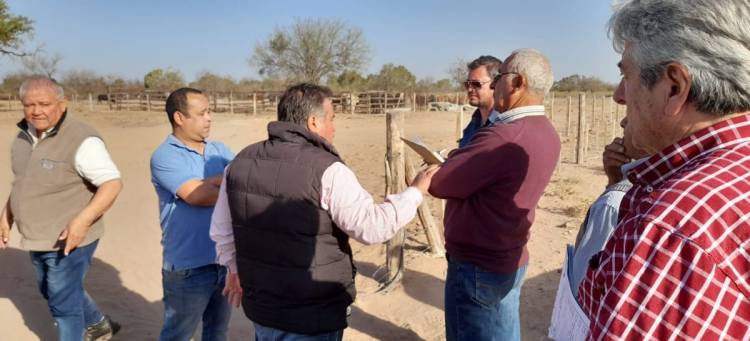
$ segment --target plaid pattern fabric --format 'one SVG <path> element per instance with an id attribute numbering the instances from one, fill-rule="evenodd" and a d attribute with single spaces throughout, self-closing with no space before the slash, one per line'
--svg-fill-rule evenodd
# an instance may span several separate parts
<path id="1" fill-rule="evenodd" d="M 662 151 L 627 173 L 634 186 L 622 202 L 619 223 L 603 250 L 592 258 L 585 278 L 579 288 L 579 301 L 591 320 L 589 338 L 593 340 L 746 340 L 750 337 L 750 116 L 744 115 L 723 121 L 701 130 Z"/>

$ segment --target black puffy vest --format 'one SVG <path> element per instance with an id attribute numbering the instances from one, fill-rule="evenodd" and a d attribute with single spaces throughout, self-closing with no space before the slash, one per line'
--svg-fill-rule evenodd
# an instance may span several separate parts
<path id="1" fill-rule="evenodd" d="M 229 167 L 226 187 L 233 225 L 238 272 L 243 290 L 243 309 L 250 320 L 265 326 L 295 333 L 314 335 L 347 328 L 346 309 L 354 300 L 356 293 L 354 285 L 354 270 L 348 236 L 335 225 L 327 211 L 321 208 L 321 179 L 324 172 L 332 163 L 341 161 L 335 149 L 320 137 L 298 125 L 286 122 L 273 122 L 268 125 L 269 139 L 249 146 L 239 153 Z"/>

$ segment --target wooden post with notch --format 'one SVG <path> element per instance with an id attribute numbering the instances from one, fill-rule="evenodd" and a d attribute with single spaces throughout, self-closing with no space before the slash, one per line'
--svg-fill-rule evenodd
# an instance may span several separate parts
<path id="1" fill-rule="evenodd" d="M 445 256 L 445 250 L 440 231 L 434 218 L 428 202 L 425 198 L 418 208 L 417 212 L 426 236 L 430 249 L 431 254 L 436 257 Z M 410 184 L 417 175 L 410 156 L 410 152 L 405 154 L 406 176 L 406 185 Z"/>
<path id="2" fill-rule="evenodd" d="M 390 178 L 387 179 L 389 192 L 385 195 L 400 193 L 405 189 L 405 171 L 404 144 L 402 140 L 404 123 L 404 112 L 397 110 L 386 111 L 386 123 L 387 127 L 386 136 L 386 159 L 390 172 Z M 404 255 L 405 229 L 402 228 L 393 238 L 386 243 L 386 278 L 383 288 L 386 290 L 393 287 L 399 283 L 403 275 L 404 261 Z"/>

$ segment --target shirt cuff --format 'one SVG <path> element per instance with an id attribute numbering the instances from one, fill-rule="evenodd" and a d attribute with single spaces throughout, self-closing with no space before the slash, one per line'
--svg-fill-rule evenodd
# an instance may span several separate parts
<path id="1" fill-rule="evenodd" d="M 236 261 L 235 259 L 231 259 L 226 265 L 230 273 L 237 274 L 237 268 Z"/>
<path id="2" fill-rule="evenodd" d="M 414 206 L 419 206 L 422 202 L 424 198 L 423 197 L 422 193 L 416 187 L 410 186 L 404 191 L 400 194 L 404 200 L 407 200 L 414 203 L 416 205 Z"/>

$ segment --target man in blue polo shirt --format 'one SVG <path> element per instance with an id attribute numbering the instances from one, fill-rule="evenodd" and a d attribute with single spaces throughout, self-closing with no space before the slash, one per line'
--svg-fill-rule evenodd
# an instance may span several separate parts
<path id="1" fill-rule="evenodd" d="M 466 146 L 479 129 L 483 128 L 491 124 L 497 114 L 493 109 L 494 105 L 493 91 L 490 86 L 494 77 L 498 74 L 502 62 L 498 58 L 488 55 L 483 55 L 467 64 L 468 73 L 466 81 L 463 84 L 467 92 L 469 104 L 478 108 L 473 113 L 470 121 L 464 129 L 461 139 L 458 142 L 460 147 Z"/>
<path id="2" fill-rule="evenodd" d="M 227 273 L 224 267 L 216 264 L 215 244 L 209 237 L 210 220 L 218 194 L 224 169 L 233 158 L 233 154 L 223 143 L 207 140 L 212 122 L 208 99 L 199 89 L 181 88 L 171 93 L 166 102 L 166 111 L 173 131 L 151 156 L 151 168 L 152 180 L 159 198 L 160 222 L 162 229 L 163 261 L 162 273 L 165 313 L 160 340 L 190 340 L 199 322 L 203 322 L 202 340 L 225 340 L 231 309 L 229 304 L 222 294 Z"/>

